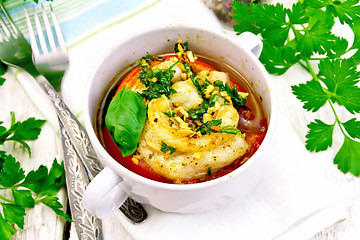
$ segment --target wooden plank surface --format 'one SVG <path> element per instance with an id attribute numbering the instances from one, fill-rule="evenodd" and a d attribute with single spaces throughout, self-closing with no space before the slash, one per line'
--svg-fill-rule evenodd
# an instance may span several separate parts
<path id="1" fill-rule="evenodd" d="M 348 215 L 346 219 L 331 226 L 315 235 L 311 240 L 348 240 L 359 239 L 360 233 L 360 179 L 349 174 L 342 174 L 332 162 L 334 155 L 340 147 L 342 143 L 341 137 L 334 139 L 334 146 L 329 150 L 323 153 L 318 153 L 320 163 L 322 166 L 322 171 L 318 174 L 323 174 L 329 182 L 342 190 L 348 202 Z M 330 110 L 323 110 L 316 114 L 309 113 L 302 109 L 302 105 L 291 92 L 290 86 L 308 80 L 304 75 L 299 68 L 295 67 L 282 77 L 276 77 L 272 76 L 274 86 L 277 90 L 283 103 L 282 108 L 290 120 L 300 138 L 305 142 L 306 126 L 310 121 L 319 116 L 324 120 L 333 118 Z M 17 144 L 12 143 L 8 143 L 0 147 L 1 150 L 5 150 L 15 155 L 27 172 L 43 164 L 50 167 L 54 158 L 62 159 L 62 154 L 60 136 L 49 124 L 45 124 L 38 140 L 29 143 L 33 153 L 31 158 L 29 158 L 27 152 Z M 57 217 L 51 210 L 44 206 L 40 205 L 28 211 L 25 220 L 24 230 L 17 229 L 13 239 L 23 239 L 52 240 L 63 239 L 66 226 L 65 221 L 61 218 Z M 0 86 L 0 121 L 4 121 L 6 127 L 10 122 L 10 111 L 14 112 L 17 120 L 24 120 L 29 117 L 44 118 L 37 108 L 31 101 L 22 87 L 10 72 L 5 75 L 6 80 L 3 86 Z M 106 239 L 132 239 L 118 222 L 116 214 L 104 220 L 104 228 Z M 63 205 L 66 205 L 66 191 L 63 189 L 58 195 Z M 348 117 L 345 110 L 339 109 L 341 117 Z M 77 239 L 73 228 L 70 239 Z"/>

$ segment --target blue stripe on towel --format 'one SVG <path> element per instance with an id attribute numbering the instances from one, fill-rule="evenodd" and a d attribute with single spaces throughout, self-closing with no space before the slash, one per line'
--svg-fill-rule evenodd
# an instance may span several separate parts
<path id="1" fill-rule="evenodd" d="M 117 0 L 109 0 L 105 2 L 97 5 L 96 5 L 80 14 L 69 19 L 61 22 L 60 26 L 64 33 L 65 42 L 73 39 L 85 32 L 103 23 L 128 11 L 133 9 L 146 2 L 148 0 L 125 0 L 121 1 Z"/>

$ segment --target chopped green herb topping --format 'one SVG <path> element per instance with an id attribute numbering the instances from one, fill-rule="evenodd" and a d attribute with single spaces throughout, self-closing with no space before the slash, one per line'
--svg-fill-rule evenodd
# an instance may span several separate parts
<path id="1" fill-rule="evenodd" d="M 189 51 L 188 44 L 188 42 L 180 43 L 179 42 L 175 44 L 174 49 L 175 53 L 182 52 L 184 52 Z M 181 48 L 183 49 L 180 49 Z"/>
<path id="2" fill-rule="evenodd" d="M 200 85 L 199 80 L 199 78 L 197 78 L 194 76 L 192 77 L 191 78 L 191 79 L 193 83 L 197 89 L 199 93 L 203 98 L 204 100 L 205 98 L 204 93 L 208 86 L 211 85 L 211 81 L 210 83 L 206 78 L 204 84 Z"/>
<path id="3" fill-rule="evenodd" d="M 169 110 L 169 111 L 163 113 L 166 115 L 170 118 L 175 116 L 175 113 Z"/>
<path id="4" fill-rule="evenodd" d="M 211 132 L 218 132 L 211 129 L 212 126 L 219 126 L 222 122 L 222 120 L 220 119 L 217 120 L 214 120 L 208 121 L 203 124 L 199 127 L 198 132 L 199 130 L 201 134 L 204 135 Z"/>
<path id="5" fill-rule="evenodd" d="M 221 118 L 217 120 L 214 120 L 208 121 L 201 125 L 197 130 L 198 131 L 203 135 L 213 132 L 219 132 L 229 134 L 237 135 L 241 134 L 241 131 L 233 126 L 229 125 L 224 126 L 220 127 L 220 125 L 222 122 Z M 217 127 L 214 127 L 215 126 Z"/>
<path id="6" fill-rule="evenodd" d="M 167 97 L 176 92 L 176 90 L 170 88 L 172 85 L 172 81 L 171 81 L 174 76 L 175 71 L 171 69 L 180 61 L 178 61 L 172 65 L 167 69 L 162 70 L 157 68 L 153 69 L 147 66 L 142 66 L 138 77 L 141 81 L 147 88 L 146 90 L 142 91 L 141 96 L 148 100 L 159 98 L 163 95 L 167 96 Z M 155 79 L 155 81 L 152 80 Z"/>
<path id="7" fill-rule="evenodd" d="M 186 72 L 188 72 L 186 73 L 190 75 L 188 76 L 193 76 L 194 72 L 193 74 L 193 69 L 192 68 L 187 62 L 183 62 L 184 67 Z"/>
<path id="8" fill-rule="evenodd" d="M 213 96 L 212 94 L 208 100 L 209 107 L 211 107 L 215 106 L 216 101 L 219 99 L 219 95 L 217 94 L 213 94 Z"/>
<path id="9" fill-rule="evenodd" d="M 218 80 L 214 82 L 214 85 L 218 87 L 220 92 L 222 91 L 226 91 L 227 93 L 231 98 L 235 107 L 242 107 L 246 104 L 247 98 L 247 97 L 244 98 L 240 96 L 237 90 L 237 85 L 235 85 L 232 89 L 228 83 L 225 83 L 225 85 L 222 81 Z"/>
<path id="10" fill-rule="evenodd" d="M 162 61 L 164 60 L 163 58 L 158 56 L 154 56 L 150 54 L 147 51 L 146 55 L 139 60 L 140 64 L 143 66 L 147 64 L 149 66 L 151 65 L 154 60 Z"/>
<path id="11" fill-rule="evenodd" d="M 207 171 L 207 175 L 210 176 L 212 176 L 212 170 L 211 172 L 212 168 L 213 167 L 208 167 Z"/>
<path id="12" fill-rule="evenodd" d="M 161 142 L 161 146 L 160 151 L 164 153 L 165 154 L 169 152 L 170 152 L 170 155 L 174 153 L 176 150 L 177 149 L 173 147 L 166 144 L 167 143 Z"/>
<path id="13" fill-rule="evenodd" d="M 191 109 L 187 112 L 189 113 L 191 119 L 195 121 L 197 120 L 202 121 L 203 114 L 205 114 L 208 110 L 208 103 L 205 101 L 203 101 L 197 109 Z"/>
<path id="14" fill-rule="evenodd" d="M 222 126 L 221 131 L 221 133 L 224 133 L 236 135 L 240 135 L 241 133 L 241 131 L 233 126 L 229 125 L 225 126 Z"/>

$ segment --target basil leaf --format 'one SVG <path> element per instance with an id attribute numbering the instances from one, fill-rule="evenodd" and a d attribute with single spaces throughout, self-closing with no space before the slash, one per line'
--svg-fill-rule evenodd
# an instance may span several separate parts
<path id="1" fill-rule="evenodd" d="M 142 130 L 145 124 L 146 114 L 146 106 L 141 96 L 137 93 L 127 88 L 123 88 L 117 93 L 110 103 L 108 109 L 107 113 L 105 117 L 105 123 L 108 129 L 112 138 L 124 156 L 128 156 L 134 153 L 138 145 Z"/>

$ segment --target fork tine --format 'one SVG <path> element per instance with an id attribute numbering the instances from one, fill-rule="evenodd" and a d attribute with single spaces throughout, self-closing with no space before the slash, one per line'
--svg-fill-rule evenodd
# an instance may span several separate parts
<path id="1" fill-rule="evenodd" d="M 6 25 L 1 17 L 0 18 L 0 25 L 4 32 L 6 36 L 3 36 L 3 34 L 0 34 L 1 38 L 2 39 L 0 39 L 2 43 L 4 41 L 2 40 L 9 39 L 11 35 L 11 34 Z"/>
<path id="2" fill-rule="evenodd" d="M 51 3 L 50 6 L 52 19 L 54 26 L 56 34 L 58 40 L 59 46 L 61 50 L 66 51 L 66 46 L 63 35 L 58 22 L 56 16 L 54 12 Z"/>
<path id="3" fill-rule="evenodd" d="M 44 54 L 48 53 L 48 49 L 47 46 L 43 32 L 41 25 L 40 20 L 36 11 L 34 7 L 33 9 L 33 13 L 35 21 L 35 25 L 37 30 L 37 32 L 39 39 L 40 46 L 43 53 Z"/>
<path id="4" fill-rule="evenodd" d="M 27 24 L 29 32 L 30 41 L 34 54 L 39 55 L 40 53 L 36 40 L 34 30 L 32 26 L 32 24 L 30 18 L 26 9 L 26 7 L 24 10 Z"/>
<path id="5" fill-rule="evenodd" d="M 42 15 L 44 22 L 47 34 L 50 47 L 51 50 L 54 51 L 56 50 L 56 46 L 52 30 L 50 25 L 49 20 L 47 16 L 47 14 L 43 5 L 42 6 Z"/>
<path id="6" fill-rule="evenodd" d="M 19 35 L 19 31 L 14 23 L 12 19 L 9 15 L 7 11 L 1 3 L 0 6 L 0 7 L 2 11 L 6 17 L 11 27 L 14 32 L 14 36 L 15 38 Z M 11 30 L 7 28 L 3 20 L 0 22 L 2 22 L 1 25 L 8 38 L 11 36 Z"/>

